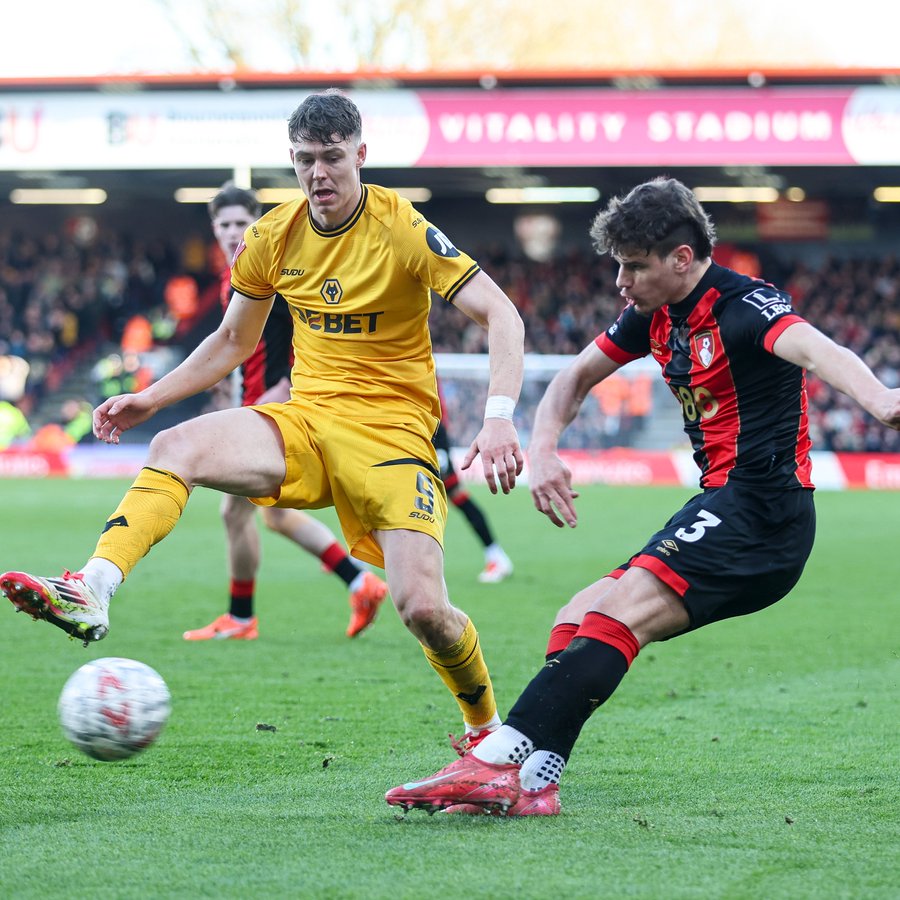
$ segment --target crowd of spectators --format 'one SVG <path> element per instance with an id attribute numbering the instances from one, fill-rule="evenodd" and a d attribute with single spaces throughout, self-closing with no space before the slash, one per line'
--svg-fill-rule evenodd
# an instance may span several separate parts
<path id="1" fill-rule="evenodd" d="M 892 388 L 900 386 L 900 260 L 893 256 L 874 259 L 846 260 L 831 259 L 814 270 L 802 264 L 796 266 L 785 281 L 785 289 L 793 296 L 796 310 L 835 340 L 861 356 L 884 384 Z M 867 415 L 852 401 L 812 375 L 808 375 L 808 385 L 811 435 L 814 447 L 837 451 L 900 452 L 900 433 L 884 428 Z"/>
<path id="2" fill-rule="evenodd" d="M 19 402 L 26 415 L 59 383 L 60 373 L 78 357 L 84 358 L 102 341 L 120 342 L 136 317 L 152 322 L 164 322 L 175 301 L 184 304 L 186 281 L 195 284 L 198 296 L 211 287 L 222 261 L 195 251 L 193 269 L 186 270 L 184 246 L 164 239 L 135 240 L 116 232 L 21 235 L 0 227 L 0 356 L 22 357 L 30 367 L 25 398 L 1 398 Z M 544 263 L 529 260 L 501 245 L 481 249 L 477 260 L 513 299 L 526 323 L 526 351 L 531 354 L 576 354 L 619 314 L 621 303 L 615 284 L 615 265 L 583 249 L 569 250 Z M 895 257 L 856 259 L 829 259 L 816 267 L 801 262 L 769 276 L 793 295 L 796 309 L 815 325 L 862 356 L 886 384 L 900 385 L 900 263 Z M 811 431 L 816 449 L 900 453 L 900 435 L 878 425 L 855 406 L 811 375 L 809 385 Z M 587 409 L 576 443 L 580 446 L 603 446 L 632 440 L 649 413 L 645 385 L 640 405 L 630 408 L 628 390 L 621 393 L 620 413 L 610 411 L 618 392 L 608 392 Z M 434 350 L 441 353 L 485 353 L 485 332 L 448 304 L 435 301 L 431 321 Z M 477 391 L 451 381 L 444 384 L 455 438 L 464 443 L 471 423 L 453 420 L 480 408 Z M 535 404 L 546 382 L 536 381 L 526 387 L 525 409 Z M 174 328 L 160 329 L 164 341 L 178 340 L 180 334 Z"/>
<path id="3" fill-rule="evenodd" d="M 814 267 L 802 262 L 772 266 L 779 271 L 760 273 L 792 294 L 796 310 L 833 339 L 860 355 L 887 386 L 900 387 L 900 259 L 893 257 L 860 258 L 828 258 Z M 573 252 L 543 263 L 529 262 L 497 248 L 484 251 L 478 260 L 516 303 L 526 324 L 526 352 L 562 354 L 577 353 L 618 316 L 622 305 L 615 283 L 615 267 L 609 260 L 583 252 Z M 838 451 L 900 452 L 900 434 L 875 422 L 852 401 L 810 374 L 808 378 L 810 428 L 814 449 Z M 434 349 L 445 352 L 486 352 L 484 332 L 447 304 L 436 301 L 431 315 Z M 587 402 L 585 406 L 587 435 L 598 447 L 609 444 L 608 422 L 594 421 L 596 410 Z M 584 446 L 583 436 L 576 433 L 576 446 Z M 628 437 L 620 433 L 616 437 L 626 444 Z"/>
<path id="4" fill-rule="evenodd" d="M 478 256 L 478 262 L 504 290 L 517 306 L 525 324 L 526 352 L 544 354 L 577 354 L 597 334 L 598 328 L 614 320 L 622 306 L 615 283 L 615 270 L 610 263 L 582 250 L 571 250 L 545 262 L 535 262 L 513 254 L 501 246 L 484 249 Z M 433 305 L 431 321 L 434 351 L 482 353 L 487 351 L 485 331 L 446 304 L 438 302 Z"/>
<path id="5" fill-rule="evenodd" d="M 68 361 L 104 340 L 118 340 L 131 317 L 159 307 L 165 282 L 179 266 L 177 255 L 164 240 L 136 242 L 118 233 L 98 233 L 94 235 L 44 233 L 38 236 L 21 234 L 0 227 L 0 354 L 26 359 L 30 369 L 24 404 L 29 412 L 57 382 L 51 375 Z"/>

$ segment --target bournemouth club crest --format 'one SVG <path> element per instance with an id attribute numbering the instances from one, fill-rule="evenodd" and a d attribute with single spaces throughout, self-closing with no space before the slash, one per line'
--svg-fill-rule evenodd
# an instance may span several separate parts
<path id="1" fill-rule="evenodd" d="M 715 341 L 712 331 L 704 331 L 697 334 L 693 337 L 694 348 L 696 357 L 704 368 L 708 368 L 712 362 L 715 354 Z"/>

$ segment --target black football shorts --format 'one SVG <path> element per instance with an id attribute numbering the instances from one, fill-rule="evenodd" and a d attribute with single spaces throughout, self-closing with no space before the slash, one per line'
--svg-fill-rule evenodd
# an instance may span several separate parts
<path id="1" fill-rule="evenodd" d="M 797 583 L 812 549 L 815 535 L 815 511 L 812 489 L 770 491 L 751 486 L 731 484 L 695 495 L 648 542 L 642 550 L 612 574 L 616 576 L 631 566 L 649 569 L 680 595 L 689 613 L 692 631 L 715 621 L 756 612 L 782 599 Z"/>

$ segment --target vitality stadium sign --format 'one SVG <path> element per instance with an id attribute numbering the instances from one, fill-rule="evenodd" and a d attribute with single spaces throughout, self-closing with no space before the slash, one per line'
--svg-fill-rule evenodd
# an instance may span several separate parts
<path id="1" fill-rule="evenodd" d="M 386 90 L 351 94 L 361 108 L 372 167 L 567 166 L 811 165 L 900 164 L 900 87 L 869 86 L 856 88 L 742 88 L 623 91 L 608 89 Z M 66 167 L 74 170 L 188 168 L 284 167 L 287 141 L 285 121 L 302 96 L 295 91 L 265 90 L 232 93 L 187 90 L 126 93 L 8 93 L 0 97 L 0 170 L 57 169 L 60 146 L 66 147 Z"/>

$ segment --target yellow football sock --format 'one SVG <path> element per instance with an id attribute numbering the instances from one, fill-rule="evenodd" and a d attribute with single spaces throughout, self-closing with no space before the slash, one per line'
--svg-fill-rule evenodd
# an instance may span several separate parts
<path id="1" fill-rule="evenodd" d="M 466 724 L 476 729 L 485 725 L 496 715 L 497 709 L 490 677 L 481 650 L 477 632 L 472 622 L 468 621 L 460 639 L 448 648 L 438 651 L 422 646 L 427 659 L 457 700 Z"/>
<path id="2" fill-rule="evenodd" d="M 108 520 L 92 557 L 101 557 L 114 563 L 126 577 L 150 548 L 169 534 L 184 510 L 190 491 L 184 481 L 172 473 L 144 466 L 113 514 Z"/>

